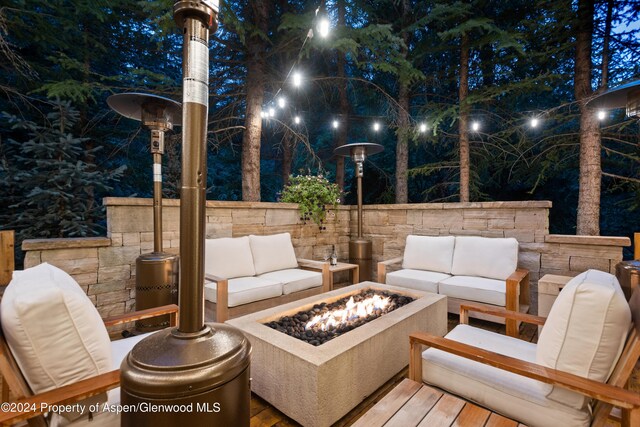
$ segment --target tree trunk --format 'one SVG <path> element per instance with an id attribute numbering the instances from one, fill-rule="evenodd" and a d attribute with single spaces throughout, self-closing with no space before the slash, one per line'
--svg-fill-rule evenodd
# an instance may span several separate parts
<path id="1" fill-rule="evenodd" d="M 398 127 L 396 149 L 396 168 L 395 203 L 408 203 L 408 179 L 407 175 L 408 167 L 409 149 L 408 145 L 409 139 L 409 110 L 410 106 L 409 97 L 409 87 L 401 74 L 398 78 L 399 82 L 399 91 L 398 100 L 399 106 Z M 401 24 L 403 28 L 410 13 L 410 5 L 408 0 L 402 0 L 402 9 Z M 410 38 L 408 31 L 402 31 L 401 36 L 405 45 L 402 49 L 402 54 L 403 58 L 407 58 L 408 49 Z"/>
<path id="2" fill-rule="evenodd" d="M 338 126 L 334 147 L 338 147 L 348 143 L 349 119 L 349 103 L 347 90 L 346 67 L 346 59 L 345 52 L 337 51 L 337 71 L 339 99 L 339 128 Z M 336 156 L 336 184 L 344 191 L 345 171 L 345 160 L 343 156 Z M 346 9 L 345 0 L 337 0 L 338 16 L 338 27 L 342 32 L 345 27 L 345 23 Z"/>
<path id="3" fill-rule="evenodd" d="M 288 184 L 292 166 L 294 144 L 293 143 L 293 137 L 290 132 L 286 132 L 283 138 L 283 154 L 282 173 L 283 187 Z"/>
<path id="4" fill-rule="evenodd" d="M 601 72 L 601 82 L 600 86 L 601 90 L 605 90 L 608 86 L 609 65 L 610 47 L 610 42 L 612 26 L 612 18 L 614 6 L 614 0 L 607 0 L 607 9 L 605 21 L 605 27 L 603 41 L 602 57 Z"/>
<path id="5" fill-rule="evenodd" d="M 265 56 L 267 45 L 266 41 L 258 35 L 253 35 L 247 39 L 247 58 L 246 99 L 246 108 L 245 129 L 242 142 L 242 197 L 244 201 L 260 201 L 260 154 L 262 121 L 261 114 L 264 97 L 265 69 Z M 268 13 L 270 1 L 251 0 L 249 4 L 254 25 L 266 35 L 268 32 Z"/>
<path id="6" fill-rule="evenodd" d="M 578 18 L 576 26 L 575 81 L 575 95 L 581 112 L 580 127 L 580 162 L 579 193 L 576 234 L 581 235 L 599 235 L 600 198 L 601 184 L 601 153 L 599 123 L 592 111 L 586 107 L 586 103 L 592 93 L 591 80 L 591 71 L 592 37 L 594 18 L 594 0 L 578 0 Z"/>
<path id="7" fill-rule="evenodd" d="M 470 202 L 470 197 L 469 185 L 470 169 L 469 127 L 469 107 L 467 104 L 468 91 L 469 55 L 469 42 L 468 35 L 464 34 L 461 38 L 460 73 L 459 92 L 460 115 L 459 122 L 459 141 L 460 163 L 460 202 Z"/>

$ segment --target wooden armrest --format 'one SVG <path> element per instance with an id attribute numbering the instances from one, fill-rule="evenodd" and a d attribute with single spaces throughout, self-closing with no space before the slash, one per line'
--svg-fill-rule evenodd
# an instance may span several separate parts
<path id="1" fill-rule="evenodd" d="M 159 316 L 169 314 L 174 318 L 179 309 L 178 305 L 172 304 L 168 305 L 142 310 L 117 316 L 110 317 L 103 320 L 105 325 L 107 327 L 130 322 Z M 175 322 L 171 325 L 174 326 Z"/>
<path id="2" fill-rule="evenodd" d="M 53 405 L 61 405 L 72 404 L 87 398 L 93 396 L 103 393 L 118 386 L 120 382 L 120 370 L 115 370 L 83 380 L 26 398 L 15 401 L 12 405 L 14 409 L 24 409 L 21 411 L 0 411 L 0 424 L 5 425 L 10 425 L 19 421 L 28 419 L 42 414 L 48 412 L 47 408 Z"/>
<path id="3" fill-rule="evenodd" d="M 460 305 L 460 323 L 464 324 L 468 324 L 469 318 L 469 312 L 475 312 L 487 314 L 532 324 L 539 325 L 544 325 L 546 318 L 529 314 L 512 311 L 499 307 L 475 303 L 464 303 Z"/>
<path id="4" fill-rule="evenodd" d="M 382 284 L 386 283 L 386 272 L 387 266 L 402 262 L 403 257 L 397 257 L 388 260 L 377 262 L 377 281 Z"/>
<path id="5" fill-rule="evenodd" d="M 505 308 L 510 311 L 519 312 L 521 305 L 526 306 L 530 305 L 529 286 L 529 271 L 525 269 L 516 269 L 506 280 Z M 517 320 L 508 318 L 506 321 L 506 335 L 514 337 L 518 337 L 518 331 Z"/>
<path id="6" fill-rule="evenodd" d="M 331 273 L 330 268 L 331 266 L 329 262 L 313 260 L 297 258 L 300 268 L 311 270 L 320 271 L 322 274 L 322 292 L 327 292 L 331 290 Z"/>
<path id="7" fill-rule="evenodd" d="M 526 269 L 516 269 L 516 271 L 511 274 L 507 279 L 507 281 L 514 281 L 518 283 L 519 283 L 529 275 L 529 271 Z"/>
<path id="8" fill-rule="evenodd" d="M 205 274 L 205 279 L 216 282 L 219 282 L 224 280 L 228 280 L 212 274 L 206 273 Z"/>
<path id="9" fill-rule="evenodd" d="M 604 383 L 592 380 L 572 374 L 500 354 L 431 334 L 419 332 L 410 335 L 411 356 L 410 361 L 410 378 L 416 381 L 422 381 L 421 365 L 421 346 L 424 345 L 523 376 L 539 381 L 571 390 L 592 398 L 608 403 L 621 408 L 631 409 L 640 407 L 640 394 Z"/>

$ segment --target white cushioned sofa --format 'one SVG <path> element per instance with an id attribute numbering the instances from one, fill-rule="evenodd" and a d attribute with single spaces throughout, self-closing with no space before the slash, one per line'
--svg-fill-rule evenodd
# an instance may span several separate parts
<path id="1" fill-rule="evenodd" d="M 438 349 L 430 348 L 422 353 L 421 368 L 413 373 L 423 381 L 463 397 L 532 427 L 561 426 L 587 427 L 591 424 L 594 411 L 585 395 L 558 385 L 572 379 L 555 376 L 554 382 L 546 383 L 513 372 L 532 372 L 542 378 L 555 372 L 544 373 L 546 368 L 603 383 L 622 371 L 615 369 L 631 330 L 631 311 L 615 276 L 596 270 L 589 270 L 571 279 L 560 293 L 546 320 L 537 344 L 462 324 L 455 327 L 445 338 L 427 336 L 412 338 L 426 345 L 438 343 Z M 462 353 L 476 355 L 481 349 L 516 359 L 504 361 L 504 365 L 515 366 L 519 361 L 535 364 L 531 367 L 519 366 L 517 371 L 506 367 L 500 369 L 491 363 L 496 359 L 491 355 L 485 355 L 477 361 L 449 353 L 459 344 L 471 346 Z M 601 389 L 599 394 L 611 396 L 612 389 Z M 575 390 L 582 390 L 591 385 L 584 383 Z M 637 359 L 637 354 L 629 370 Z M 470 304 L 472 310 L 476 305 Z"/>
<path id="2" fill-rule="evenodd" d="M 289 232 L 271 235 L 263 236 L 252 235 L 235 238 L 206 239 L 205 244 L 205 304 L 208 319 L 223 322 L 229 318 L 282 304 L 298 299 L 328 291 L 329 283 L 329 263 L 302 259 L 297 260 Z"/>
<path id="3" fill-rule="evenodd" d="M 519 243 L 513 238 L 490 238 L 471 236 L 426 236 L 408 235 L 403 256 L 378 263 L 378 281 L 386 284 L 447 295 L 449 312 L 458 313 L 461 302 L 472 301 L 503 307 L 515 311 L 529 311 L 529 274 L 527 270 L 517 268 Z M 475 317 L 504 323 L 504 321 L 495 317 L 475 313 Z M 402 269 L 387 273 L 387 267 L 402 262 Z M 509 336 L 514 334 L 515 323 L 507 321 Z"/>

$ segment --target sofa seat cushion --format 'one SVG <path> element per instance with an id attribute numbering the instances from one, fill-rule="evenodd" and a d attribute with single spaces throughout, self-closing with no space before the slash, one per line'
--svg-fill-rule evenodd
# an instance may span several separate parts
<path id="1" fill-rule="evenodd" d="M 39 393 L 110 371 L 112 364 L 109 335 L 98 312 L 81 287 L 64 271 L 46 263 L 21 271 L 14 272 L 13 279 L 6 289 L 2 298 L 0 312 L 3 331 L 10 348 L 22 372 L 33 391 Z"/>
<path id="2" fill-rule="evenodd" d="M 490 279 L 481 277 L 465 276 L 452 276 L 439 282 L 438 288 L 441 295 L 462 299 L 501 306 L 505 306 L 506 296 L 506 282 L 503 280 Z"/>
<path id="3" fill-rule="evenodd" d="M 450 275 L 438 272 L 410 269 L 404 269 L 386 274 L 386 284 L 390 285 L 403 287 L 427 292 L 438 293 L 438 282 L 451 277 Z"/>
<path id="4" fill-rule="evenodd" d="M 631 312 L 615 275 L 595 270 L 588 270 L 569 281 L 558 296 L 552 307 L 538 341 L 537 362 L 542 365 L 603 382 L 607 380 L 622 351 L 631 323 Z M 582 396 L 568 398 L 566 390 L 555 387 L 549 398 L 565 402 L 570 401 L 576 408 L 586 405 L 586 398 Z"/>
<path id="5" fill-rule="evenodd" d="M 249 236 L 251 249 L 255 268 L 255 274 L 258 275 L 273 271 L 297 268 L 298 266 L 297 260 L 291 240 L 290 233 L 282 233 L 273 235 L 259 236 L 253 235 Z"/>
<path id="6" fill-rule="evenodd" d="M 270 298 L 278 297 L 282 295 L 282 284 L 278 282 L 258 277 L 242 277 L 228 280 L 228 307 L 234 307 L 253 302 Z M 217 302 L 217 286 L 216 282 L 206 281 L 204 291 L 206 300 L 215 303 Z"/>
<path id="7" fill-rule="evenodd" d="M 455 247 L 451 272 L 452 275 L 475 276 L 483 277 L 500 280 L 506 280 L 517 269 L 518 255 L 518 241 L 514 238 L 491 238 L 471 236 L 456 236 Z"/>
<path id="8" fill-rule="evenodd" d="M 454 252 L 455 236 L 438 236 L 440 237 L 427 236 L 407 235 L 402 267 L 405 269 L 413 269 L 430 271 L 449 274 L 451 271 L 452 261 Z"/>
<path id="9" fill-rule="evenodd" d="M 248 236 L 236 238 L 227 238 L 205 239 L 205 273 L 209 274 L 222 278 L 228 279 L 255 275 L 254 262 Z"/>
<path id="10" fill-rule="evenodd" d="M 283 292 L 284 295 L 320 286 L 322 285 L 322 273 L 316 271 L 312 271 L 295 268 L 275 271 L 263 274 L 258 277 L 281 283 Z"/>
<path id="11" fill-rule="evenodd" d="M 423 381 L 475 402 L 532 427 L 565 426 L 589 426 L 590 416 L 588 411 L 575 409 L 546 398 L 551 389 L 550 385 L 435 349 L 427 349 L 423 354 Z M 450 339 L 523 360 L 535 363 L 536 353 L 536 345 L 528 342 L 465 325 L 457 325 L 446 337 Z"/>

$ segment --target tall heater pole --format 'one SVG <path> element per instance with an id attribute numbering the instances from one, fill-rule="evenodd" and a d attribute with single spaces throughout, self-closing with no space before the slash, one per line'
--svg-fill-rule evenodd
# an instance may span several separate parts
<path id="1" fill-rule="evenodd" d="M 208 324 L 204 322 L 204 250 L 205 228 L 206 144 L 208 104 L 208 49 L 209 27 L 217 28 L 218 0 L 177 1 L 174 5 L 174 17 L 184 34 L 183 57 L 182 182 L 180 208 L 180 249 L 179 324 L 177 328 L 167 328 L 141 340 L 123 361 L 121 368 L 121 403 L 133 407 L 140 403 L 158 404 L 158 408 L 175 406 L 185 408 L 186 412 L 172 412 L 122 413 L 122 427 L 227 426 L 250 427 L 250 343 L 238 329 L 225 324 Z"/>

